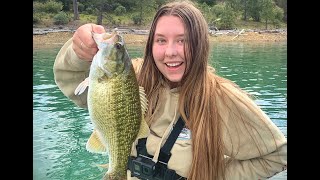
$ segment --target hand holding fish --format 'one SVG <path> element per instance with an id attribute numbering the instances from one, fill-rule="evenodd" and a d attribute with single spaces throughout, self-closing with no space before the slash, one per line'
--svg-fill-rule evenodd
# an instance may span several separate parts
<path id="1" fill-rule="evenodd" d="M 100 25 L 92 24 L 86 24 L 81 26 L 75 31 L 75 32 L 72 38 L 73 43 L 72 47 L 76 54 L 79 58 L 91 62 L 94 56 L 97 52 L 98 48 L 96 43 L 92 37 L 92 32 L 97 33 L 104 33 L 105 31 L 104 27 Z"/>

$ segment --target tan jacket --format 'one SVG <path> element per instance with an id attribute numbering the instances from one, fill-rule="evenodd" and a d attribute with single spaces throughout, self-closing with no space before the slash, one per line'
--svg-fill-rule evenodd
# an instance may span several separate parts
<path id="1" fill-rule="evenodd" d="M 267 163 L 266 167 L 270 174 L 276 174 L 286 168 L 287 160 L 287 140 L 276 125 L 265 115 L 264 123 L 255 119 L 259 118 L 254 116 L 252 112 L 246 108 L 239 102 L 233 102 L 234 106 L 243 108 L 239 109 L 245 113 L 245 118 L 249 118 L 250 121 L 254 122 L 252 129 L 254 129 L 264 136 L 264 140 L 267 150 L 263 151 L 261 157 L 255 147 L 254 143 L 250 143 L 250 136 L 245 132 L 245 128 L 243 124 L 238 122 L 227 114 L 222 117 L 226 125 L 224 131 L 229 136 L 224 136 L 224 143 L 226 146 L 226 158 L 231 155 L 231 141 L 235 150 L 239 150 L 234 159 L 227 167 L 226 177 L 231 180 L 252 179 L 266 179 L 269 175 L 263 169 L 260 163 Z M 86 93 L 76 97 L 73 92 L 79 83 L 87 77 L 89 72 L 90 63 L 79 59 L 72 48 L 72 42 L 70 38 L 61 49 L 58 54 L 55 61 L 53 70 L 56 83 L 62 92 L 78 106 L 86 108 L 87 104 Z M 162 105 L 155 114 L 156 121 L 150 127 L 151 133 L 147 139 L 147 150 L 150 155 L 157 155 L 161 146 L 166 141 L 161 138 L 168 135 L 166 131 L 172 121 L 177 121 L 179 114 L 177 107 L 179 96 L 177 89 L 172 89 L 166 88 L 165 94 Z M 168 163 L 168 167 L 176 171 L 180 176 L 187 177 L 190 169 L 192 158 L 192 152 L 191 139 L 178 139 L 171 150 L 172 155 Z M 141 61 L 133 61 L 135 70 Z M 233 88 L 226 83 L 224 89 Z M 218 110 L 223 110 L 223 106 L 218 104 Z M 136 151 L 134 147 L 131 154 L 135 155 Z M 270 129 L 263 128 L 266 123 Z M 270 136 L 269 130 L 274 134 L 274 137 Z M 128 179 L 136 179 L 129 176 Z"/>

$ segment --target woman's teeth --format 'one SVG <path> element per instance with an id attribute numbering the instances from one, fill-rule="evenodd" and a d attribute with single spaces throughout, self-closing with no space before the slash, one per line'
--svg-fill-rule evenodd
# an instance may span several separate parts
<path id="1" fill-rule="evenodd" d="M 166 65 L 170 67 L 174 67 L 180 65 L 182 63 L 165 63 Z"/>

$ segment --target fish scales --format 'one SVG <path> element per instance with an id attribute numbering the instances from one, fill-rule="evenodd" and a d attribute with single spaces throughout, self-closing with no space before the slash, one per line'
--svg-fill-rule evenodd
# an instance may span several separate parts
<path id="1" fill-rule="evenodd" d="M 89 87 L 87 100 L 89 113 L 94 129 L 87 143 L 86 147 L 88 151 L 96 153 L 107 153 L 109 159 L 108 170 L 104 176 L 104 179 L 111 179 L 115 180 L 126 179 L 128 158 L 131 153 L 131 148 L 135 140 L 139 138 L 147 137 L 150 132 L 148 126 L 143 117 L 147 107 L 147 101 L 144 93 L 143 88 L 139 87 L 132 64 L 125 46 L 122 36 L 116 34 L 92 34 L 95 40 L 99 49 L 92 62 L 90 69 L 89 77 L 81 83 L 75 90 L 75 94 L 82 94 L 88 85 Z"/>
<path id="2" fill-rule="evenodd" d="M 94 125 L 100 132 L 105 132 L 104 136 L 109 148 L 109 162 L 109 167 L 112 167 L 116 170 L 126 170 L 127 164 L 126 157 L 130 156 L 132 142 L 135 140 L 139 130 L 141 118 L 141 108 L 138 85 L 134 77 L 134 72 L 131 68 L 131 73 L 127 75 L 125 74 L 121 74 L 115 77 L 108 79 L 107 83 L 100 83 L 96 80 L 89 84 L 91 91 L 88 92 L 88 105 L 91 119 Z M 127 172 L 113 172 L 116 174 L 123 174 Z"/>

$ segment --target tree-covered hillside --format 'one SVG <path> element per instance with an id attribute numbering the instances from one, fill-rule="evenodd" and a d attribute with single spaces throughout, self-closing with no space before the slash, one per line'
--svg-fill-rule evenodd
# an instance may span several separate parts
<path id="1" fill-rule="evenodd" d="M 112 27 L 127 26 L 142 27 L 140 28 L 148 27 L 155 13 L 160 6 L 171 0 L 33 0 L 33 27 L 49 27 L 55 25 L 68 25 L 77 26 L 90 22 Z M 211 29 L 232 29 L 239 28 L 271 29 L 286 28 L 287 18 L 287 0 L 192 0 L 201 11 L 205 17 Z"/>

